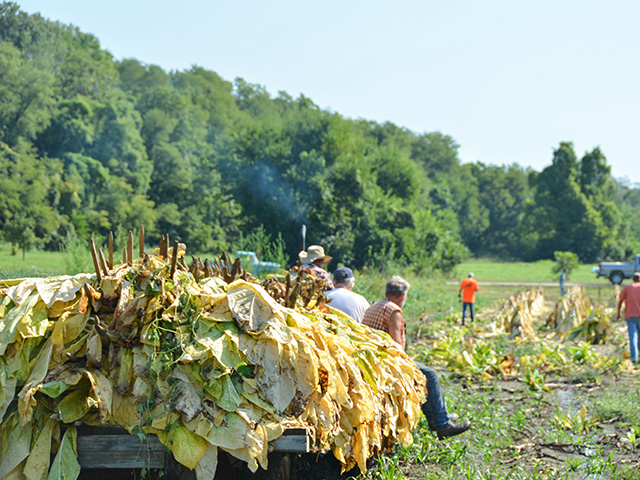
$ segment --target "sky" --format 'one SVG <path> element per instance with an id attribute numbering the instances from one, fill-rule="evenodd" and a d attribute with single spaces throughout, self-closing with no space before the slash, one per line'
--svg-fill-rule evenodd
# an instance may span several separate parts
<path id="1" fill-rule="evenodd" d="M 419 133 L 438 131 L 451 136 L 459 145 L 460 161 L 502 165 L 515 163 L 540 170 L 551 163 L 553 152 L 563 140 L 573 142 L 578 158 L 598 146 L 603 151 L 615 177 L 640 185 L 640 148 L 636 145 L 640 124 L 640 2 L 633 0 L 437 0 L 367 0 L 326 0 L 319 2 L 280 0 L 153 0 L 15 0 L 24 11 L 78 27 L 81 31 L 94 34 L 116 59 L 131 58 L 169 70 L 184 70 L 196 65 L 214 71 L 229 82 L 239 77 L 265 87 L 273 97 L 283 90 L 295 98 L 302 94 L 322 108 L 350 118 L 392 123 Z"/>

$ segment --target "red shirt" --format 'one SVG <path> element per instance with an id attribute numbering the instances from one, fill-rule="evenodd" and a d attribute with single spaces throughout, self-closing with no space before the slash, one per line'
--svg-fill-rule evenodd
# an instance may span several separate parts
<path id="1" fill-rule="evenodd" d="M 640 317 L 640 282 L 633 282 L 625 287 L 621 292 L 619 296 L 619 304 L 625 303 L 625 319 L 637 317 Z"/>
<path id="2" fill-rule="evenodd" d="M 463 303 L 475 303 L 475 293 L 479 288 L 477 280 L 472 277 L 468 277 L 461 282 L 460 289 L 463 293 L 462 298 Z"/>

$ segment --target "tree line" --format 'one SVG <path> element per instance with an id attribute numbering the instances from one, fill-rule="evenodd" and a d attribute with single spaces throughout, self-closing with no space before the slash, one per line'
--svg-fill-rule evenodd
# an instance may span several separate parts
<path id="1" fill-rule="evenodd" d="M 638 250 L 640 189 L 613 180 L 604 154 L 598 147 L 578 158 L 570 141 L 561 143 L 554 151 L 550 165 L 540 172 L 516 165 L 497 166 L 480 162 L 461 164 L 455 139 L 440 132 L 417 133 L 390 123 L 356 120 L 322 109 L 304 94 L 295 99 L 284 91 L 273 96 L 262 87 L 239 78 L 231 82 L 198 65 L 183 71 L 168 71 L 133 59 L 115 60 L 97 38 L 74 27 L 23 12 L 15 2 L 0 3 L 0 238 L 17 248 L 62 249 L 70 239 L 105 238 L 110 230 L 120 238 L 143 223 L 152 242 L 164 232 L 186 243 L 192 252 L 217 252 L 236 249 L 252 238 L 280 249 L 292 263 L 298 251 L 300 226 L 306 224 L 309 242 L 322 244 L 340 262 L 357 267 L 392 261 L 424 269 L 450 269 L 470 254 L 525 260 L 551 258 L 555 250 L 574 251 L 582 261 L 627 257 Z"/>

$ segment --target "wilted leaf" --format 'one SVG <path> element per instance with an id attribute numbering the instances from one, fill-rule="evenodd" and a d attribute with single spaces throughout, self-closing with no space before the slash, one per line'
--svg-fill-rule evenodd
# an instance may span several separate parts
<path id="1" fill-rule="evenodd" d="M 80 471 L 80 466 L 77 459 L 77 433 L 76 428 L 72 426 L 67 429 L 61 441 L 60 446 L 49 471 L 48 480 L 74 480 L 78 478 Z"/>

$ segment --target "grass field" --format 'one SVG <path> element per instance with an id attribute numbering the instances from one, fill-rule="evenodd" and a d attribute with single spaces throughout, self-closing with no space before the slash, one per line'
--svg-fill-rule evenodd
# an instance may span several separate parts
<path id="1" fill-rule="evenodd" d="M 457 266 L 455 270 L 457 274 L 455 278 L 460 280 L 466 276 L 469 272 L 473 272 L 477 280 L 486 282 L 497 281 L 522 282 L 557 282 L 558 278 L 557 274 L 552 273 L 554 262 L 550 260 L 544 260 L 530 263 L 522 262 L 502 262 L 493 260 L 479 259 L 473 259 Z M 593 264 L 584 264 L 578 266 L 569 279 L 568 282 L 585 283 L 597 283 L 595 276 L 591 271 Z"/>

